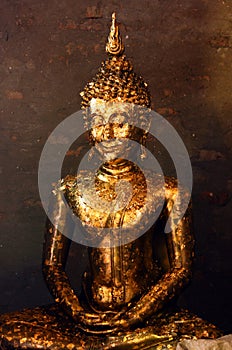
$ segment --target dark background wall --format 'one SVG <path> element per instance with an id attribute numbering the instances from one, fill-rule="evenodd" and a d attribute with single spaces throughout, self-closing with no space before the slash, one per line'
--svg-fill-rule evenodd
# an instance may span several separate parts
<path id="1" fill-rule="evenodd" d="M 216 324 L 227 332 L 231 331 L 231 241 L 232 177 L 231 173 L 232 119 L 231 113 L 232 35 L 232 4 L 230 0 L 154 0 L 102 1 L 52 0 L 48 1 L 24 0 L 2 0 L 0 5 L 1 107 L 1 199 L 0 222 L 1 226 L 0 245 L 0 313 L 43 304 L 52 301 L 41 275 L 41 256 L 45 216 L 38 193 L 37 172 L 40 154 L 48 136 L 60 121 L 79 109 L 80 103 L 79 93 L 87 81 L 92 78 L 105 56 L 104 49 L 112 12 L 116 10 L 121 27 L 122 36 L 125 43 L 127 56 L 132 58 L 136 72 L 142 75 L 149 84 L 153 101 L 153 108 L 166 117 L 179 133 L 185 143 L 191 158 L 194 176 L 193 200 L 194 210 L 194 228 L 196 239 L 196 256 L 192 283 L 180 297 L 179 304 Z"/>

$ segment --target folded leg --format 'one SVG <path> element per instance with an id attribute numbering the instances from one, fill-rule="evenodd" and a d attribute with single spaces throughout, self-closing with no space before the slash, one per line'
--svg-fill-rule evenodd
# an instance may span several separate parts
<path id="1" fill-rule="evenodd" d="M 69 350 L 81 350 L 85 349 L 85 342 L 86 344 L 86 348 L 91 348 L 88 337 L 81 333 L 74 323 L 63 313 L 57 305 L 53 304 L 48 306 L 39 307 L 32 309 L 26 309 L 20 312 L 14 312 L 0 316 L 0 349 L 4 350 L 7 349 L 30 349 Z M 99 339 L 94 339 L 96 345 Z"/>
<path id="2" fill-rule="evenodd" d="M 112 349 L 116 350 L 137 349 L 151 349 L 155 350 L 168 349 L 174 350 L 178 341 L 185 339 L 216 338 L 222 335 L 213 325 L 193 315 L 186 311 L 167 313 L 160 313 L 150 320 L 148 324 L 136 329 L 106 336 L 96 336 L 88 335 L 80 331 L 75 323 L 71 321 L 67 315 L 55 304 L 51 305 L 32 309 L 27 309 L 20 312 L 14 312 L 0 316 L 0 350 L 7 350 L 15 349 L 70 350 L 105 350 Z"/>

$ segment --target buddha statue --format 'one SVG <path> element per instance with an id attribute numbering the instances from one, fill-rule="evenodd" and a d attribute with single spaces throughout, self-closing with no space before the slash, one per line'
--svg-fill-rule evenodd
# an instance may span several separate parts
<path id="1" fill-rule="evenodd" d="M 151 172 L 145 177 L 139 166 L 128 160 L 128 154 L 133 151 L 127 139 L 134 138 L 143 144 L 149 130 L 149 121 L 145 131 L 131 127 L 127 120 L 131 106 L 150 109 L 150 97 L 146 83 L 134 73 L 131 63 L 126 59 L 114 13 L 111 28 L 106 47 L 109 57 L 102 65 L 93 81 L 88 83 L 81 94 L 86 127 L 90 132 L 90 142 L 95 145 L 95 150 L 104 161 L 96 173 L 95 188 L 101 200 L 109 205 L 118 196 L 123 195 L 128 198 L 127 189 L 131 189 L 132 193 L 126 206 L 115 211 L 96 208 L 85 197 L 86 192 L 91 199 L 91 194 L 88 190 L 89 170 L 84 170 L 77 176 L 68 175 L 57 184 L 52 194 L 52 220 L 47 220 L 43 257 L 43 272 L 48 288 L 55 300 L 54 304 L 2 315 L 0 319 L 0 349 L 48 349 L 52 350 L 107 349 L 175 349 L 178 342 L 183 339 L 216 338 L 221 334 L 215 326 L 184 310 L 176 310 L 173 301 L 190 279 L 193 255 L 193 242 L 190 205 L 177 226 L 173 226 L 170 233 L 164 233 L 164 225 L 168 216 L 172 216 L 172 207 L 178 193 L 177 181 L 173 178 L 165 177 L 163 192 L 160 193 L 160 176 Z M 71 285 L 65 269 L 71 241 L 64 232 L 59 231 L 56 223 L 62 220 L 65 231 L 66 226 L 66 208 L 61 200 L 61 194 L 65 196 L 66 200 L 74 215 L 80 218 L 84 228 L 91 233 L 91 227 L 99 228 L 101 244 L 88 247 L 89 269 L 83 274 L 81 294 L 77 295 Z M 122 241 L 109 245 L 107 235 L 101 237 L 101 228 L 112 228 L 129 227 L 131 232 L 138 229 L 142 217 L 156 211 L 160 204 L 160 197 L 164 194 L 165 202 L 158 219 L 144 234 L 126 242 Z M 119 180 L 126 184 L 115 191 Z M 79 192 L 82 187 L 86 188 L 84 194 Z M 181 189 L 183 198 L 186 190 Z"/>

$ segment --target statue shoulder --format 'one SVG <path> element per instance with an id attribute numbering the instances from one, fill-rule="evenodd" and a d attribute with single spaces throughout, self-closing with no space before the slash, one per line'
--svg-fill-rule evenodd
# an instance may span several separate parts
<path id="1" fill-rule="evenodd" d="M 59 196 L 62 193 L 66 198 L 69 204 L 72 198 L 75 197 L 75 202 L 77 201 L 76 200 L 79 195 L 79 187 L 85 183 L 88 184 L 89 176 L 89 172 L 87 171 L 80 171 L 77 176 L 72 175 L 68 175 L 60 180 L 53 186 L 53 190 L 52 191 L 55 196 Z"/>
<path id="2" fill-rule="evenodd" d="M 163 193 L 163 194 L 174 193 L 179 190 L 178 189 L 178 182 L 176 178 L 174 177 L 170 177 L 162 175 L 164 174 L 155 173 L 149 170 L 145 172 L 145 176 L 147 184 L 147 185 L 152 192 L 152 193 L 157 195 Z"/>
<path id="3" fill-rule="evenodd" d="M 165 177 L 165 188 L 166 198 L 174 198 L 178 195 L 184 201 L 186 198 L 188 201 L 191 196 L 191 189 L 188 188 L 180 182 L 179 182 L 177 178 L 173 177 Z"/>
<path id="4" fill-rule="evenodd" d="M 172 199 L 174 200 L 177 196 L 178 195 L 183 198 L 189 198 L 191 195 L 191 190 L 179 182 L 177 178 L 170 176 L 163 176 L 163 174 L 158 174 L 151 171 L 149 173 L 149 170 L 146 174 L 146 179 L 147 183 L 149 186 L 150 192 L 154 196 L 163 197 L 163 196 L 167 199 Z"/>

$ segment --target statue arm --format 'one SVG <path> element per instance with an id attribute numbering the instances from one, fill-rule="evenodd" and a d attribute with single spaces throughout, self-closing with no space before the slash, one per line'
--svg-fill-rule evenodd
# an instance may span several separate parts
<path id="1" fill-rule="evenodd" d="M 72 219 L 68 220 L 66 205 L 61 198 L 61 193 L 58 189 L 52 196 L 50 206 L 50 217 L 52 220 L 47 219 L 43 252 L 43 272 L 46 283 L 50 292 L 54 298 L 70 316 L 74 317 L 82 310 L 77 297 L 72 289 L 68 278 L 65 272 L 65 266 L 71 241 L 64 235 L 68 230 L 72 230 Z M 62 227 L 63 234 L 57 229 Z"/>
<path id="2" fill-rule="evenodd" d="M 88 331 L 93 321 L 102 326 L 104 323 L 101 318 L 105 316 L 94 313 L 86 312 L 79 302 L 79 300 L 71 286 L 69 279 L 65 271 L 65 266 L 70 246 L 71 240 L 66 236 L 69 230 L 69 237 L 73 229 L 73 223 L 66 206 L 61 197 L 61 190 L 56 190 L 52 197 L 50 207 L 50 217 L 52 220 L 47 220 L 45 234 L 45 238 L 43 250 L 43 261 L 42 265 L 43 273 L 48 288 L 55 300 L 63 309 L 63 310 L 75 320 L 83 330 Z M 58 227 L 63 229 L 61 233 L 58 228 Z"/>
<path id="3" fill-rule="evenodd" d="M 193 254 L 193 248 L 194 242 L 191 230 L 192 225 L 191 220 L 191 206 L 189 206 L 184 216 L 176 227 L 173 227 L 172 231 L 167 236 L 167 244 L 169 256 L 170 268 L 152 288 L 144 295 L 140 299 L 135 306 L 134 306 L 124 314 L 120 320 L 113 319 L 111 323 L 123 326 L 130 326 L 137 323 L 142 322 L 159 310 L 170 300 L 179 293 L 180 290 L 187 284 L 190 279 Z M 173 221 L 172 207 L 175 200 L 175 195 L 171 195 L 167 200 L 167 210 L 170 215 L 171 221 Z"/>

